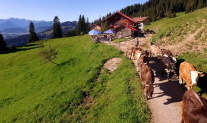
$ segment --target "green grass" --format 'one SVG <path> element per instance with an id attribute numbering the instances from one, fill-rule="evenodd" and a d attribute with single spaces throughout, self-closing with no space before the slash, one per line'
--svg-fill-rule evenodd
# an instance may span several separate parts
<path id="1" fill-rule="evenodd" d="M 58 57 L 54 62 L 55 62 L 61 65 L 57 65 L 50 63 L 44 64 L 38 55 L 39 50 L 38 43 L 30 44 L 29 46 L 19 47 L 11 52 L 6 54 L 0 54 L 0 76 L 0 122 L 5 123 L 15 122 L 20 123 L 43 122 L 47 123 L 52 122 L 70 122 L 74 123 L 79 122 L 109 122 L 113 123 L 122 122 L 134 122 L 145 123 L 150 122 L 151 115 L 142 92 L 142 87 L 135 68 L 132 62 L 124 57 L 120 51 L 102 43 L 93 43 L 88 35 L 74 37 L 48 40 L 44 42 L 44 46 L 50 46 L 59 52 Z M 103 69 L 103 64 L 108 60 L 115 57 L 119 57 L 123 59 L 119 67 L 112 73 L 105 69 Z"/>
<path id="2" fill-rule="evenodd" d="M 172 42 L 176 43 L 181 40 L 176 41 L 179 36 L 182 36 L 194 33 L 196 29 L 201 28 L 202 25 L 205 29 L 206 27 L 206 21 L 207 16 L 204 16 L 207 11 L 207 8 L 203 8 L 205 9 L 198 10 L 188 14 L 180 13 L 177 14 L 177 17 L 173 18 L 164 18 L 157 21 L 153 22 L 149 25 L 144 26 L 144 30 L 150 29 L 154 30 L 156 34 L 153 38 L 152 41 L 154 42 L 162 38 L 169 37 Z"/>
<path id="3" fill-rule="evenodd" d="M 117 43 L 122 42 L 130 39 L 128 38 L 119 38 L 121 39 L 116 39 L 112 41 L 115 43 Z"/>

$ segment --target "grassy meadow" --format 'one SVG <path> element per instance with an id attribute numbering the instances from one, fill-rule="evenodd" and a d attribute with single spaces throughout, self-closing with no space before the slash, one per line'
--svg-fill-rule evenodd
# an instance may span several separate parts
<path id="1" fill-rule="evenodd" d="M 184 41 L 185 38 L 194 33 L 197 31 L 199 32 L 192 38 L 196 41 L 195 42 L 191 42 L 187 45 L 188 49 L 185 53 L 179 54 L 178 59 L 178 65 L 177 65 L 179 68 L 179 63 L 183 62 L 181 61 L 186 61 L 194 65 L 198 71 L 204 71 L 206 74 L 206 76 L 199 79 L 198 85 L 194 87 L 195 91 L 200 93 L 201 95 L 207 99 L 207 22 L 207 15 L 205 14 L 207 11 L 207 7 L 202 9 L 194 11 L 194 12 L 186 14 L 184 13 L 176 13 L 177 17 L 173 18 L 164 18 L 152 23 L 149 25 L 145 26 L 144 30 L 149 29 L 150 29 L 154 30 L 156 34 L 155 35 L 152 40 L 153 42 L 157 41 L 160 44 L 164 43 L 169 42 L 169 45 L 173 45 L 178 43 Z M 200 52 L 199 46 L 195 46 L 199 43 L 206 47 L 206 48 L 202 49 L 205 52 Z M 196 52 L 189 52 L 192 50 Z M 198 48 L 196 49 L 192 49 L 194 48 Z"/>
<path id="2" fill-rule="evenodd" d="M 82 122 L 118 123 L 132 123 L 136 122 L 141 123 L 149 123 L 150 121 L 151 114 L 147 106 L 145 98 L 142 92 L 142 87 L 136 70 L 133 64 L 130 60 L 125 58 L 121 52 L 111 46 L 106 45 L 102 43 L 93 43 L 87 34 L 83 36 L 79 36 L 67 38 L 55 39 L 44 41 L 44 47 L 51 47 L 56 49 L 59 53 L 57 57 L 58 58 L 53 61 L 61 65 L 56 65 L 52 63 L 44 63 L 39 56 L 38 53 L 40 49 L 38 43 L 29 44 L 28 46 L 18 47 L 10 53 L 4 54 L 0 54 L 0 76 L 0 123 L 9 123 L 13 122 L 22 123 L 40 122 L 51 123 L 58 123 L 69 122 L 71 123 Z M 120 57 L 122 61 L 118 68 L 112 73 L 102 67 L 107 60 L 115 57 Z"/>

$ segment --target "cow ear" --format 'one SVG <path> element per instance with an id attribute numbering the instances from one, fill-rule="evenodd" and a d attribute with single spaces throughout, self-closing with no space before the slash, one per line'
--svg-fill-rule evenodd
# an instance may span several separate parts
<path id="1" fill-rule="evenodd" d="M 199 77 L 201 77 L 205 76 L 205 73 L 204 72 L 200 72 L 198 73 Z"/>

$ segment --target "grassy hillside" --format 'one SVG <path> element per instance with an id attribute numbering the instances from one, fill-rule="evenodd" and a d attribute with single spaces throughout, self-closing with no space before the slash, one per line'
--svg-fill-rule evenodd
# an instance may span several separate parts
<path id="1" fill-rule="evenodd" d="M 39 49 L 37 44 L 30 44 L 29 46 L 19 47 L 13 52 L 6 54 L 0 54 L 0 77 L 0 122 L 4 123 L 11 122 L 27 123 L 34 122 L 43 122 L 47 123 L 52 122 L 70 122 L 74 123 L 79 122 L 92 122 L 119 123 L 123 122 L 134 123 L 134 122 L 145 123 L 150 122 L 151 115 L 142 92 L 142 87 L 135 68 L 132 62 L 124 57 L 119 51 L 110 46 L 100 43 L 93 43 L 90 39 L 88 35 L 75 37 L 49 40 L 44 43 L 45 47 L 51 46 L 52 48 L 56 48 L 59 53 L 55 62 L 61 65 L 57 65 L 50 63 L 44 64 L 38 56 Z M 119 67 L 112 73 L 103 68 L 104 62 L 114 57 L 120 57 L 122 61 Z"/>
<path id="2" fill-rule="evenodd" d="M 150 29 L 154 30 L 156 34 L 154 36 L 152 40 L 153 42 L 157 41 L 156 42 L 162 46 L 160 47 L 170 48 L 171 51 L 176 53 L 178 55 L 179 63 L 183 62 L 181 61 L 186 61 L 191 63 L 196 67 L 198 71 L 202 71 L 207 72 L 207 57 L 206 59 L 207 53 L 207 20 L 206 22 L 207 17 L 206 12 L 207 12 L 207 8 L 205 8 L 193 12 L 188 14 L 181 13 L 177 13 L 177 17 L 173 18 L 164 18 L 158 21 L 151 23 L 151 25 L 147 25 L 144 30 L 149 29 Z M 198 84 L 199 85 L 194 87 L 194 89 L 205 97 L 207 98 L 207 73 L 206 76 L 202 78 L 201 77 Z M 179 68 L 179 64 L 178 65 Z"/>

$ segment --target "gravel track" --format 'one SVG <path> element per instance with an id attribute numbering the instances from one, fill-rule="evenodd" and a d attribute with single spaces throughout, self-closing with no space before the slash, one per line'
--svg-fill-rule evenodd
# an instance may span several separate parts
<path id="1" fill-rule="evenodd" d="M 179 83 L 177 79 L 176 80 L 177 77 L 171 75 L 170 78 L 171 78 L 169 82 L 168 83 L 166 73 L 163 78 L 161 76 L 160 61 L 152 58 L 150 58 L 150 62 L 149 65 L 152 69 L 154 71 L 155 77 L 155 84 L 158 86 L 154 88 L 154 92 L 152 98 L 147 100 L 147 102 L 148 106 L 152 113 L 151 122 L 152 123 L 180 123 L 181 119 L 181 114 L 182 116 L 181 110 L 182 112 L 181 105 L 182 99 L 184 92 L 185 94 L 186 89 L 183 85 L 179 85 Z M 146 44 L 151 40 L 152 36 L 149 34 L 142 38 L 138 38 L 140 47 L 144 49 L 146 49 Z M 109 42 L 103 42 L 106 43 L 108 45 L 112 45 L 116 48 L 124 52 L 126 51 L 126 42 L 117 43 Z"/>

